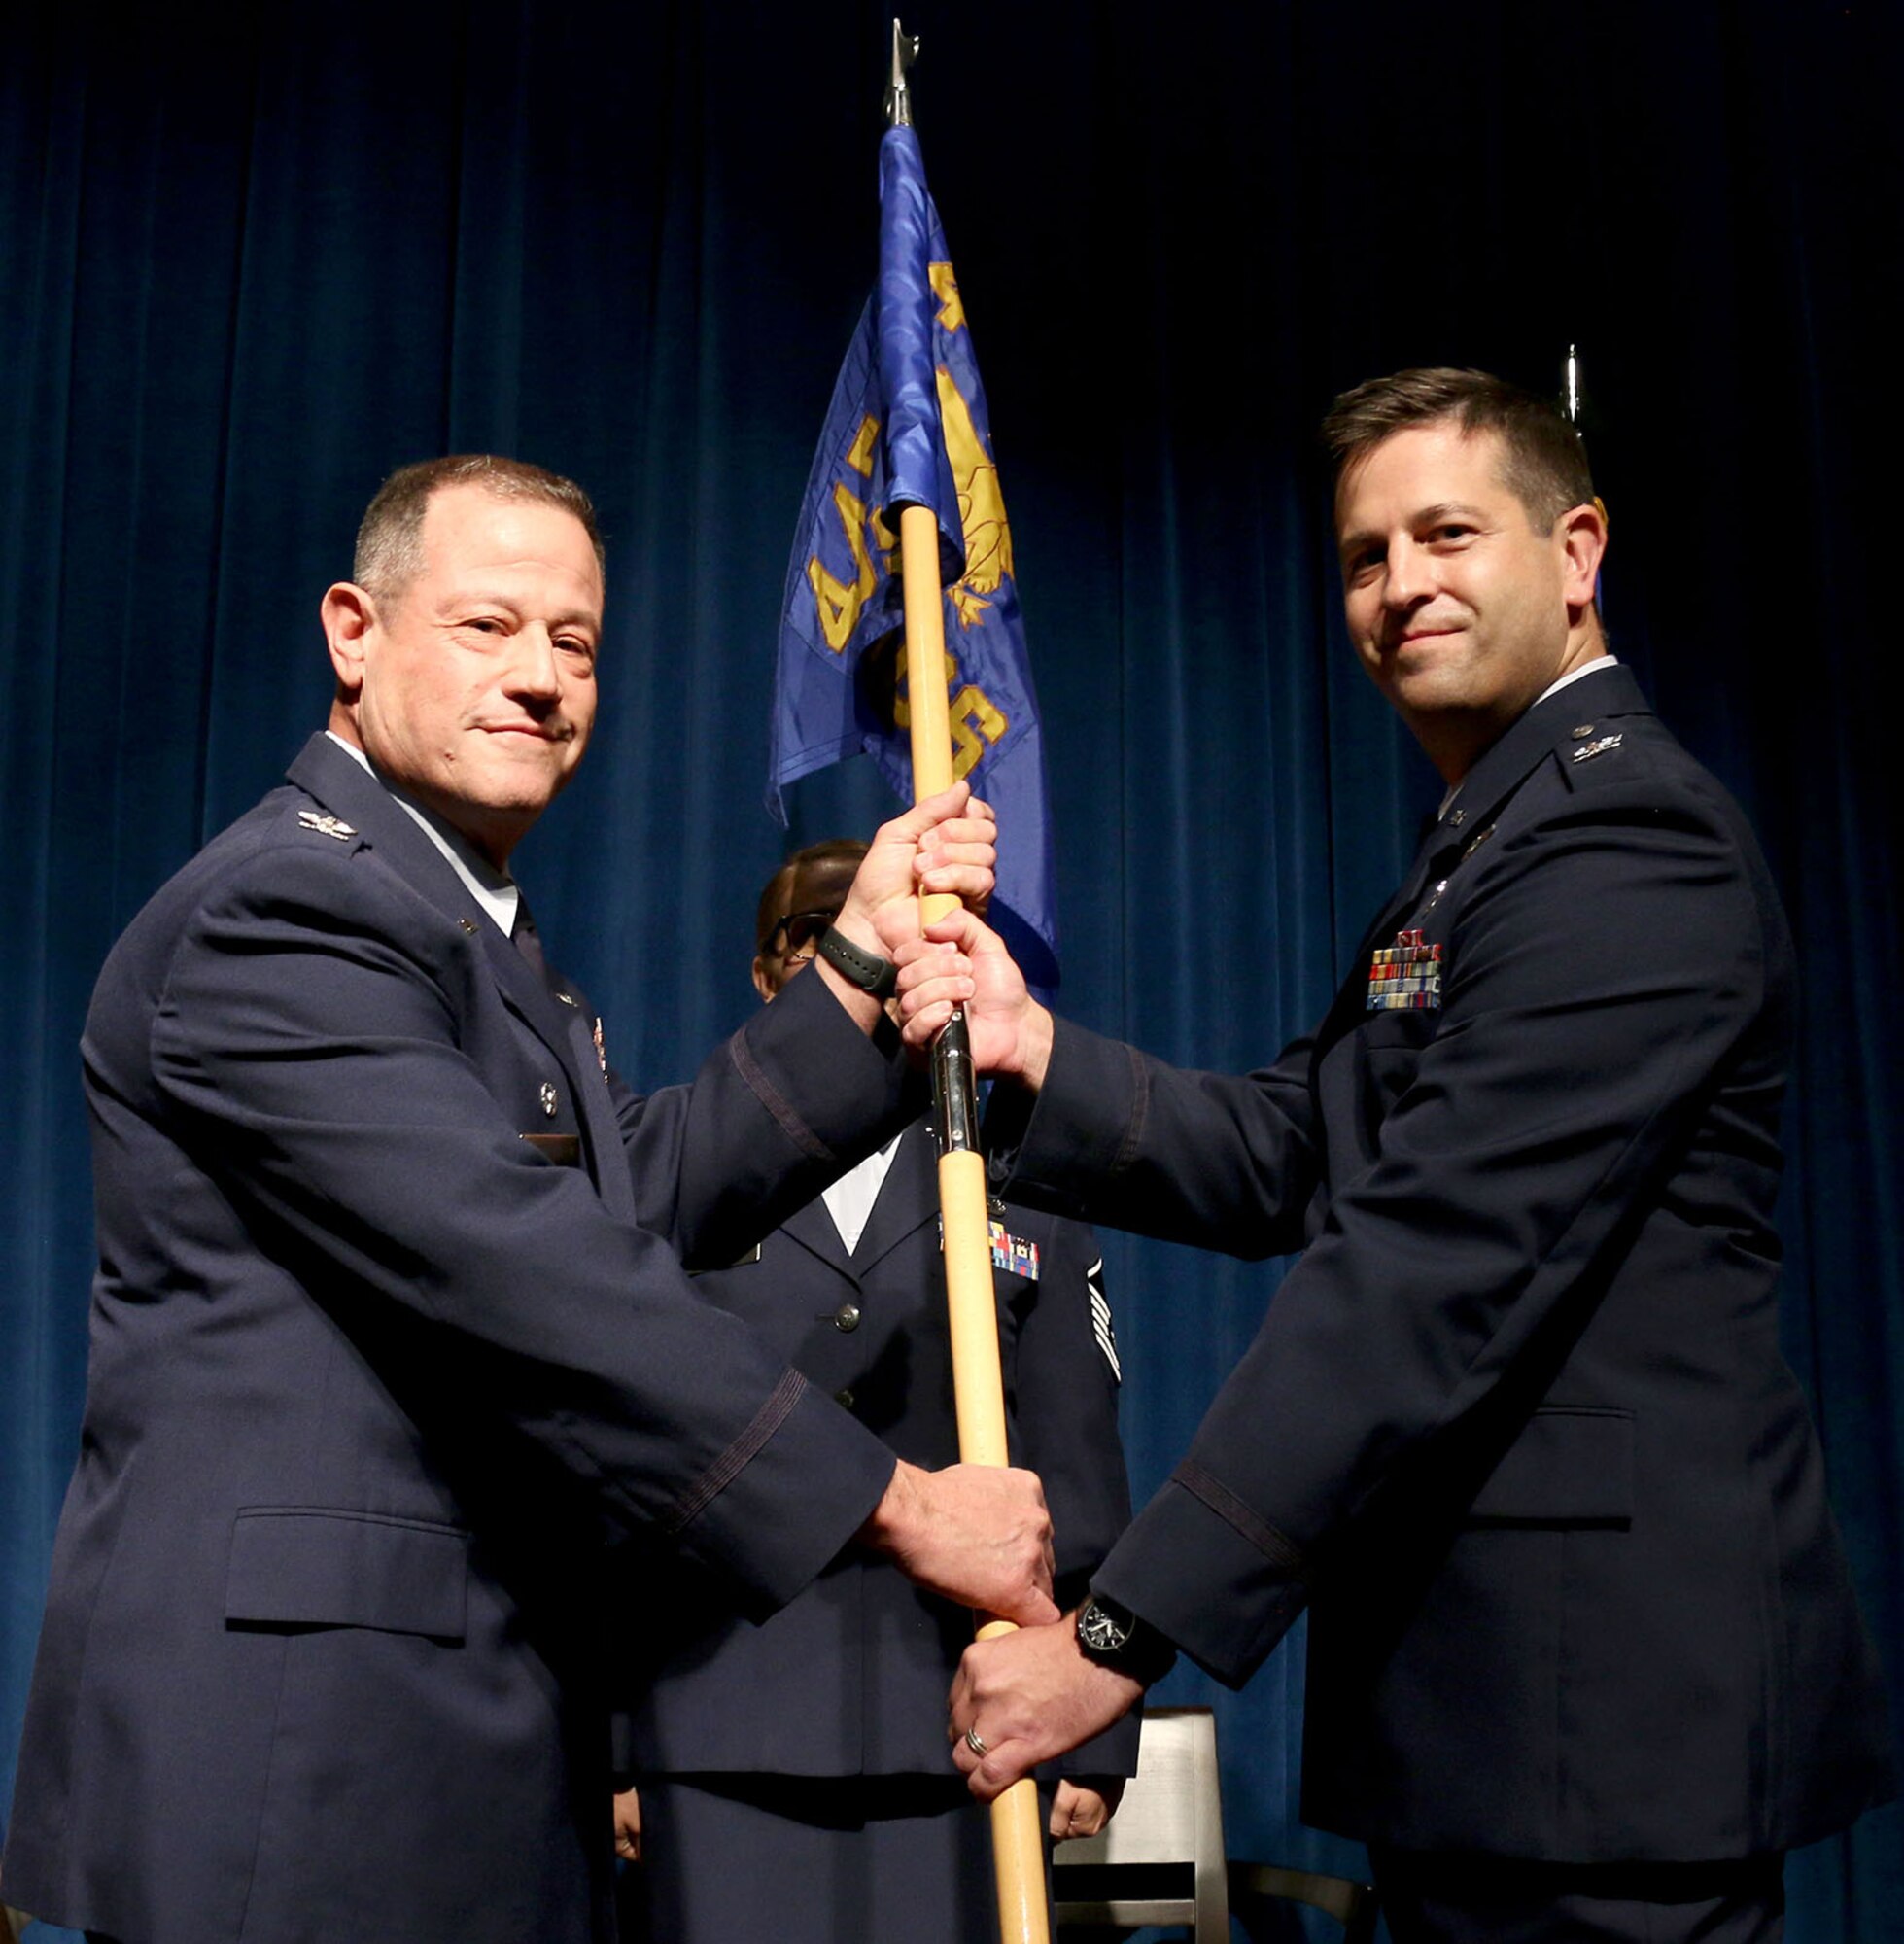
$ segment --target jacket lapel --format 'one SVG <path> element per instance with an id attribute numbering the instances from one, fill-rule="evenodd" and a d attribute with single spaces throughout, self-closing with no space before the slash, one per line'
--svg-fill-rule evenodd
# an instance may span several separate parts
<path id="1" fill-rule="evenodd" d="M 631 1219 L 634 1213 L 633 1187 L 613 1162 L 620 1154 L 619 1131 L 592 1042 L 593 1020 L 583 1020 L 580 1005 L 560 1002 L 486 912 L 476 907 L 462 880 L 406 811 L 373 776 L 323 733 L 313 736 L 287 772 L 290 781 L 352 826 L 364 846 L 383 854 L 398 876 L 450 922 L 481 939 L 502 999 L 547 1047 L 565 1074 L 581 1123 L 594 1179 L 608 1204 Z"/>
<path id="2" fill-rule="evenodd" d="M 937 1145 L 923 1122 L 915 1123 L 904 1131 L 851 1262 L 856 1272 L 864 1274 L 883 1256 L 938 1217 Z"/>
<path id="3" fill-rule="evenodd" d="M 1430 883 L 1455 869 L 1469 849 L 1492 826 L 1509 799 L 1556 742 L 1563 716 L 1590 722 L 1600 717 L 1651 712 L 1629 672 L 1617 665 L 1588 675 L 1529 710 L 1475 762 L 1447 816 L 1431 826 L 1402 885 L 1363 938 L 1315 1041 L 1317 1056 L 1364 1016 L 1370 955 L 1419 904 Z"/>
<path id="4" fill-rule="evenodd" d="M 481 930 L 488 957 L 506 1004 L 558 1055 L 576 1105 L 591 1175 L 610 1211 L 632 1222 L 637 1214 L 634 1188 L 624 1161 L 621 1136 L 600 1054 L 594 1043 L 594 1018 L 579 995 L 552 969 L 545 981 L 492 921 Z"/>
<path id="5" fill-rule="evenodd" d="M 1419 901 L 1436 870 L 1443 866 L 1444 860 L 1459 856 L 1464 840 L 1439 820 L 1430 828 L 1402 885 L 1360 939 L 1343 984 L 1339 988 L 1315 1039 L 1315 1058 L 1319 1059 L 1322 1051 L 1354 1026 L 1364 1011 L 1371 954 L 1382 941 L 1391 937 L 1399 923 Z"/>
<path id="6" fill-rule="evenodd" d="M 844 1277 L 856 1282 L 852 1261 L 848 1258 L 837 1226 L 822 1197 L 817 1196 L 784 1220 L 782 1232 Z"/>

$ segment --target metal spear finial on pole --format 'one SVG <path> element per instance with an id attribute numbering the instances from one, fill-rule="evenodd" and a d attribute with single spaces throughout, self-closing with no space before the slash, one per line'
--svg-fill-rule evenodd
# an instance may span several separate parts
<path id="1" fill-rule="evenodd" d="M 906 35 L 897 17 L 891 22 L 889 73 L 884 105 L 887 127 L 912 126 L 910 94 L 905 73 L 918 56 L 919 37 Z"/>
<path id="2" fill-rule="evenodd" d="M 1569 343 L 1564 365 L 1562 406 L 1568 420 L 1584 447 L 1584 434 L 1580 423 L 1582 400 L 1580 364 L 1576 343 Z M 1604 528 L 1610 525 L 1604 498 L 1596 493 L 1592 503 L 1598 511 Z M 1597 603 L 1600 598 L 1600 585 L 1596 578 L 1595 597 Z"/>

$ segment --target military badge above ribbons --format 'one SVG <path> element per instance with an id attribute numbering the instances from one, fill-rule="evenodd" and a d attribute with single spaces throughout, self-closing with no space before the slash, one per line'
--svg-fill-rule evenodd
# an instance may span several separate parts
<path id="1" fill-rule="evenodd" d="M 909 503 L 932 509 L 939 531 L 954 778 L 966 778 L 999 815 L 997 884 L 989 917 L 1032 985 L 1050 993 L 1058 982 L 1048 812 L 1041 737 L 1015 579 L 1012 539 L 992 453 L 987 411 L 967 320 L 913 126 L 893 126 L 881 147 L 881 271 L 840 371 L 799 515 L 782 605 L 767 807 L 785 824 L 784 786 L 814 771 L 864 749 L 903 800 L 913 801 L 897 509 Z"/>

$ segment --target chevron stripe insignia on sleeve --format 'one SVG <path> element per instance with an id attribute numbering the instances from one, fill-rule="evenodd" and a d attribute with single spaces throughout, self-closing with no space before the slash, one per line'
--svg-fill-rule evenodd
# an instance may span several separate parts
<path id="1" fill-rule="evenodd" d="M 1088 1269 L 1086 1278 L 1090 1301 L 1092 1333 L 1097 1345 L 1110 1367 L 1115 1378 L 1121 1383 L 1122 1373 L 1109 1302 L 1103 1289 L 1103 1264 L 1100 1256 Z"/>

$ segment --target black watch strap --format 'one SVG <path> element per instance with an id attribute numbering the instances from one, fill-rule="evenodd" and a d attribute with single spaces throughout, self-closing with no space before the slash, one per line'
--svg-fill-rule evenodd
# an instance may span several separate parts
<path id="1" fill-rule="evenodd" d="M 1081 1649 L 1088 1657 L 1149 1685 L 1166 1674 L 1175 1663 L 1178 1651 L 1167 1639 L 1117 1603 L 1091 1595 L 1079 1611 L 1075 1629 Z"/>
<path id="2" fill-rule="evenodd" d="M 815 951 L 853 985 L 883 1002 L 896 989 L 898 969 L 892 961 L 864 951 L 843 936 L 836 927 L 829 926 L 819 938 Z"/>

